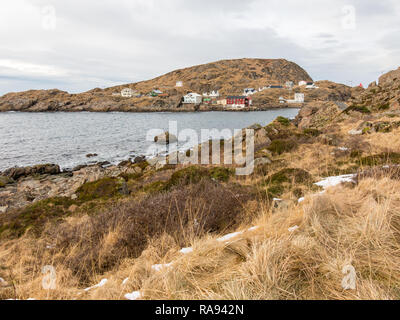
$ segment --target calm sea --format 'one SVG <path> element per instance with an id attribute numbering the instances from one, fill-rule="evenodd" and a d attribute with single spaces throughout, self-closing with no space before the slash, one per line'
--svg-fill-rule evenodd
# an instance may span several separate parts
<path id="1" fill-rule="evenodd" d="M 213 112 L 191 113 L 90 113 L 86 112 L 78 113 L 18 113 L 14 112 L 0 113 L 0 171 L 16 166 L 25 166 L 43 163 L 57 163 L 63 168 L 72 168 L 76 165 L 102 161 L 107 161 L 114 163 L 139 155 L 150 155 L 149 147 L 153 142 L 145 141 L 150 129 L 156 129 L 169 130 L 170 121 L 176 121 L 179 133 L 186 128 L 196 132 L 201 140 L 200 133 L 202 129 L 227 129 L 232 130 L 245 128 L 255 123 L 266 125 L 279 116 L 294 118 L 297 114 L 299 109 L 278 109 L 269 111 L 255 112 Z M 90 153 L 99 155 L 90 159 L 85 156 Z M 183 147 L 187 148 L 191 141 L 187 141 Z"/>

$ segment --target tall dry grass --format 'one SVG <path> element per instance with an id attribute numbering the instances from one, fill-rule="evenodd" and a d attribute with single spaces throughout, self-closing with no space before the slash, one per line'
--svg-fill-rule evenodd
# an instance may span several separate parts
<path id="1" fill-rule="evenodd" d="M 272 215 L 268 213 L 256 223 L 262 227 L 258 230 L 244 235 L 227 244 L 221 244 L 212 239 L 200 240 L 194 244 L 195 252 L 187 256 L 177 256 L 173 268 L 164 270 L 158 273 L 151 272 L 146 280 L 141 279 L 141 284 L 129 287 L 136 290 L 140 288 L 145 299 L 398 299 L 400 282 L 400 244 L 399 240 L 400 206 L 400 182 L 385 178 L 378 180 L 370 178 L 361 181 L 354 189 L 338 187 L 324 194 L 310 198 L 303 204 Z M 357 273 L 356 290 L 344 290 L 341 285 L 344 275 L 341 270 L 347 265 L 352 265 Z M 296 231 L 290 233 L 287 229 L 296 225 L 301 227 Z"/>

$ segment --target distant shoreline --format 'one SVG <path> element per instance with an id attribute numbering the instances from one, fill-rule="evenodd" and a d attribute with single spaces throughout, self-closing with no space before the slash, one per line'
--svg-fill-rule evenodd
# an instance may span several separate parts
<path id="1" fill-rule="evenodd" d="M 30 110 L 6 110 L 0 111 L 0 115 L 2 113 L 89 113 L 153 113 L 184 113 L 207 112 L 258 112 L 274 110 L 283 109 L 301 109 L 304 105 L 285 105 L 274 107 L 258 107 L 254 108 L 232 109 L 221 108 L 217 107 L 213 107 L 209 108 L 201 107 L 197 110 L 193 108 L 190 109 L 186 108 L 175 108 L 171 109 L 163 108 L 142 108 L 134 110 L 69 110 L 40 110 L 36 111 Z"/>

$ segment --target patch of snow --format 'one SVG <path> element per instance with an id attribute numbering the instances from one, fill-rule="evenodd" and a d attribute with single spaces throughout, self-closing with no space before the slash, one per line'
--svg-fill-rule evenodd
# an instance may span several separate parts
<path id="1" fill-rule="evenodd" d="M 229 234 L 228 234 L 224 236 L 217 239 L 217 241 L 221 242 L 225 242 L 231 239 L 236 237 L 237 236 L 242 234 L 244 232 L 237 232 Z"/>
<path id="2" fill-rule="evenodd" d="M 362 135 L 362 130 L 358 130 L 352 129 L 354 130 L 351 130 L 347 133 L 350 135 Z"/>
<path id="3" fill-rule="evenodd" d="M 342 151 L 347 151 L 350 149 L 346 147 L 339 147 L 338 149 Z"/>
<path id="4" fill-rule="evenodd" d="M 300 198 L 298 199 L 298 203 L 303 203 L 301 202 L 305 201 L 305 197 Z"/>
<path id="5" fill-rule="evenodd" d="M 273 198 L 273 201 L 284 201 L 281 199 L 277 198 Z"/>
<path id="6" fill-rule="evenodd" d="M 86 290 L 86 292 L 96 288 L 103 287 L 108 281 L 108 279 L 103 279 L 100 281 L 101 282 L 91 287 L 84 289 L 85 292 Z"/>
<path id="7" fill-rule="evenodd" d="M 152 266 L 151 268 L 156 271 L 158 272 L 165 268 L 168 268 L 172 266 L 172 263 L 168 263 L 170 264 L 157 264 Z"/>
<path id="8" fill-rule="evenodd" d="M 354 178 L 357 176 L 355 174 L 351 174 L 349 175 L 335 176 L 326 178 L 321 181 L 317 183 L 314 184 L 321 187 L 322 187 L 325 189 L 336 186 L 344 182 L 354 182 Z"/>
<path id="9" fill-rule="evenodd" d="M 252 231 L 254 231 L 260 228 L 259 226 L 255 226 L 250 228 L 247 230 L 251 232 Z"/>
<path id="10" fill-rule="evenodd" d="M 141 291 L 134 291 L 134 292 L 126 294 L 125 297 L 128 300 L 136 300 L 141 298 L 142 296 L 140 292 Z"/>
<path id="11" fill-rule="evenodd" d="M 187 247 L 189 248 L 184 248 L 180 250 L 180 253 L 184 254 L 188 254 L 193 252 L 193 248 L 191 247 Z"/>
<path id="12" fill-rule="evenodd" d="M 122 285 L 126 285 L 126 284 L 129 280 L 129 276 L 128 278 L 124 279 L 122 283 Z"/>
<path id="13" fill-rule="evenodd" d="M 288 231 L 292 233 L 293 232 L 299 229 L 299 226 L 296 225 L 296 226 L 289 228 Z"/>

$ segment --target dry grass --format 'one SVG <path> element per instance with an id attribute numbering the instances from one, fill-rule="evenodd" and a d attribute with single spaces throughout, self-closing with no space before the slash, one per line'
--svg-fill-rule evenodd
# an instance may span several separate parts
<path id="1" fill-rule="evenodd" d="M 2 245 L 0 259 L 4 263 L 5 259 L 12 263 L 12 274 L 8 275 L 8 280 L 14 279 L 15 289 L 9 289 L 2 297 L 49 299 L 123 299 L 125 293 L 140 290 L 144 299 L 398 299 L 400 280 L 400 204 L 399 181 L 386 178 L 365 178 L 355 187 L 339 186 L 322 195 L 307 197 L 305 202 L 274 213 L 267 211 L 252 224 L 260 226 L 258 230 L 248 231 L 226 243 L 218 242 L 211 234 L 191 239 L 194 252 L 186 255 L 177 252 L 180 248 L 173 236 L 166 233 L 149 241 L 147 247 L 138 258 L 124 258 L 111 270 L 102 274 L 94 273 L 91 278 L 92 286 L 104 278 L 108 279 L 106 286 L 82 293 L 82 281 L 64 264 L 57 264 L 57 289 L 49 291 L 41 289 L 42 275 L 39 270 L 25 266 L 42 266 L 56 261 L 58 255 L 65 255 L 65 252 L 38 253 L 42 248 L 28 239 Z M 350 264 L 355 267 L 357 274 L 357 290 L 344 290 L 341 285 L 343 267 Z M 118 237 L 118 231 L 104 233 L 101 255 L 112 247 Z M 171 262 L 173 266 L 157 272 L 150 267 L 154 264 Z M 298 225 L 298 230 L 289 233 L 289 228 Z M 69 248 L 69 255 L 73 254 L 74 248 Z M 129 281 L 122 285 L 122 281 L 129 277 Z M 83 221 L 68 221 L 72 224 Z"/>

